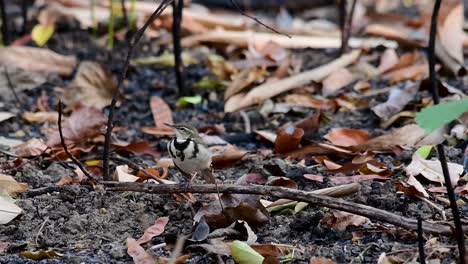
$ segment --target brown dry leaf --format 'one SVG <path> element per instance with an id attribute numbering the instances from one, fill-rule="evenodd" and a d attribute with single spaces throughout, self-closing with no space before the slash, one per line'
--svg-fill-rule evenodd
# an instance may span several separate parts
<path id="1" fill-rule="evenodd" d="M 417 51 L 413 51 L 415 52 L 408 52 L 403 54 L 399 59 L 398 63 L 392 67 L 387 70 L 386 72 L 390 72 L 395 71 L 400 69 L 405 68 L 416 63 L 420 58 L 419 52 Z"/>
<path id="2" fill-rule="evenodd" d="M 357 215 L 342 211 L 332 210 L 332 214 L 333 215 L 324 217 L 321 221 L 322 223 L 326 223 L 330 228 L 339 230 L 344 231 L 347 227 L 352 226 L 362 226 L 362 225 L 370 223 L 369 219 L 365 217 Z"/>
<path id="3" fill-rule="evenodd" d="M 285 102 L 302 106 L 307 107 L 324 110 L 331 110 L 335 108 L 336 106 L 335 102 L 331 100 L 327 100 L 317 99 L 311 96 L 303 94 L 290 94 L 285 97 Z"/>
<path id="4" fill-rule="evenodd" d="M 398 86 L 392 89 L 389 94 L 386 102 L 377 105 L 372 107 L 372 111 L 382 120 L 388 120 L 392 116 L 399 112 L 412 100 L 419 90 L 420 82 L 414 83 L 409 81 L 405 83 L 405 87 L 402 89 Z"/>
<path id="5" fill-rule="evenodd" d="M 265 184 L 272 186 L 277 186 L 295 189 L 297 189 L 297 183 L 293 180 L 286 177 L 279 177 L 271 176 L 270 178 L 269 176 L 268 182 Z"/>
<path id="6" fill-rule="evenodd" d="M 29 189 L 28 185 L 24 183 L 20 183 L 15 180 L 12 176 L 3 174 L 0 173 L 0 194 L 14 194 L 21 193 Z"/>
<path id="7" fill-rule="evenodd" d="M 16 114 L 9 112 L 0 112 L 0 122 L 7 120 L 15 116 L 16 116 Z"/>
<path id="8" fill-rule="evenodd" d="M 135 239 L 131 238 L 127 238 L 127 245 L 128 249 L 127 250 L 127 254 L 131 256 L 135 264 L 153 264 L 155 263 L 154 259 L 149 253 L 145 251 Z"/>
<path id="9" fill-rule="evenodd" d="M 296 121 L 294 124 L 296 127 L 304 130 L 304 133 L 303 138 L 307 139 L 308 138 L 312 138 L 317 132 L 320 126 L 321 117 L 322 115 L 321 111 L 315 111 L 315 112 L 311 114 L 303 119 Z"/>
<path id="10" fill-rule="evenodd" d="M 389 79 L 391 83 L 397 83 L 406 80 L 411 80 L 415 81 L 420 80 L 428 76 L 428 64 L 429 63 L 425 62 L 424 63 L 411 65 L 410 66 L 393 71 L 385 76 L 384 77 Z"/>
<path id="11" fill-rule="evenodd" d="M 437 33 L 439 37 L 441 43 L 447 53 L 454 59 L 459 63 L 464 64 L 463 48 L 464 34 L 463 28 L 464 18 L 464 12 L 463 5 L 464 4 L 460 3 L 453 8 L 444 19 L 441 17 L 444 21 L 439 21 Z"/>
<path id="12" fill-rule="evenodd" d="M 246 150 L 239 149 L 238 147 L 228 144 L 230 145 L 218 146 L 214 146 L 210 148 L 213 152 L 212 161 L 213 166 L 218 168 L 220 167 L 224 167 L 234 163 L 240 160 L 247 154 Z"/>
<path id="13" fill-rule="evenodd" d="M 422 185 L 414 176 L 410 175 L 409 175 L 406 183 L 400 180 L 397 180 L 393 181 L 397 189 L 397 191 L 402 192 L 407 195 L 409 196 L 418 197 L 429 197 L 429 195 L 426 191 Z"/>
<path id="14" fill-rule="evenodd" d="M 125 142 L 119 141 L 121 142 L 113 142 L 112 144 L 113 148 L 119 151 L 129 152 L 135 154 L 146 154 L 150 155 L 154 157 L 160 157 L 162 153 L 160 153 L 151 147 L 147 141 L 141 141 Z"/>
<path id="15" fill-rule="evenodd" d="M 150 100 L 150 106 L 153 116 L 153 117 L 156 127 L 170 131 L 174 130 L 164 125 L 164 123 L 173 124 L 174 124 L 172 113 L 171 109 L 165 101 L 165 100 L 160 97 L 156 96 L 152 96 Z"/>
<path id="16" fill-rule="evenodd" d="M 327 133 L 324 137 L 328 140 L 333 144 L 339 146 L 346 147 L 359 145 L 367 141 L 371 138 L 369 134 L 366 130 L 361 129 L 341 128 L 334 128 Z"/>
<path id="17" fill-rule="evenodd" d="M 113 94 L 116 88 L 116 86 L 111 73 L 105 66 L 99 63 L 90 61 L 85 61 L 80 64 L 74 79 L 67 87 L 62 90 L 62 101 L 69 105 L 81 103 L 87 106 L 94 107 L 101 109 L 110 104 L 112 99 Z"/>
<path id="18" fill-rule="evenodd" d="M 254 250 L 265 258 L 263 263 L 266 264 L 280 263 L 278 260 L 279 257 L 283 255 L 283 253 L 281 249 L 277 246 L 272 244 L 254 244 L 256 245 L 251 245 L 252 249 L 254 249 Z M 276 260 L 276 262 L 273 261 Z"/>
<path id="19" fill-rule="evenodd" d="M 189 254 L 185 254 L 187 255 L 183 255 L 176 258 L 175 260 L 171 258 L 159 257 L 156 258 L 156 262 L 154 263 L 161 264 L 182 264 L 187 263 L 187 261 L 190 257 L 191 255 Z"/>
<path id="20" fill-rule="evenodd" d="M 58 121 L 58 112 L 54 112 L 56 111 L 52 112 L 27 112 L 23 113 L 23 118 L 27 121 L 33 123 L 56 122 L 55 123 Z"/>
<path id="21" fill-rule="evenodd" d="M 71 75 L 77 63 L 77 58 L 74 56 L 64 56 L 47 49 L 21 46 L 0 47 L 0 65 L 17 67 L 25 70 L 49 73 L 57 73 L 63 76 L 67 77 Z"/>
<path id="22" fill-rule="evenodd" d="M 335 60 L 316 68 L 281 80 L 269 82 L 253 88 L 253 89 L 246 94 L 239 94 L 228 99 L 225 104 L 225 112 L 233 112 L 251 105 L 257 104 L 282 93 L 306 84 L 312 81 L 319 82 L 336 70 L 347 66 L 357 60 L 360 54 L 360 50 L 355 50 L 347 54 L 346 54 Z"/>
<path id="23" fill-rule="evenodd" d="M 364 150 L 373 151 L 388 151 L 398 146 L 403 147 L 412 147 L 416 145 L 420 140 L 424 138 L 425 134 L 425 130 L 417 125 L 415 124 L 411 124 L 397 129 L 387 134 L 373 138 L 363 143 L 358 146 L 354 146 L 353 149 L 357 151 L 366 151 Z"/>
<path id="24" fill-rule="evenodd" d="M 380 59 L 380 62 L 378 68 L 379 72 L 382 73 L 387 71 L 398 64 L 399 63 L 399 59 L 397 54 L 395 50 L 393 49 L 386 49 L 383 53 Z"/>
<path id="25" fill-rule="evenodd" d="M 444 176 L 443 176 L 441 164 L 439 160 L 426 160 L 417 153 L 415 153 L 412 158 L 412 162 L 406 167 L 406 172 L 410 175 L 416 176 L 420 174 L 430 181 L 441 183 L 445 183 Z M 450 162 L 447 162 L 449 172 L 452 186 L 456 186 L 460 177 L 464 170 L 463 165 L 458 164 Z"/>
<path id="26" fill-rule="evenodd" d="M 303 176 L 307 179 L 320 182 L 323 182 L 324 176 L 320 175 L 310 174 L 304 174 Z"/>
<path id="27" fill-rule="evenodd" d="M 329 259 L 322 257 L 312 257 L 309 262 L 309 264 L 335 264 L 337 263 Z"/>
<path id="28" fill-rule="evenodd" d="M 334 71 L 329 75 L 322 81 L 323 86 L 322 89 L 322 95 L 326 97 L 333 95 L 340 89 L 344 87 L 354 81 L 355 79 L 354 75 L 348 70 L 345 68 L 341 68 Z"/>
<path id="29" fill-rule="evenodd" d="M 366 34 L 368 34 L 383 37 L 387 39 L 393 40 L 397 41 L 400 45 L 413 48 L 422 48 L 425 42 L 418 38 L 412 36 L 416 35 L 414 30 L 401 24 L 396 26 L 392 26 L 380 24 L 372 24 L 367 26 L 365 30 Z"/>
<path id="30" fill-rule="evenodd" d="M 76 184 L 80 183 L 79 182 L 70 176 L 66 175 L 61 178 L 60 179 L 55 185 L 60 186 Z"/>
<path id="31" fill-rule="evenodd" d="M 75 143 L 80 143 L 99 135 L 101 130 L 105 125 L 107 120 L 103 113 L 98 109 L 93 107 L 83 106 L 76 110 L 75 110 L 69 118 L 63 122 L 62 127 L 63 136 L 66 144 Z M 49 135 L 48 140 L 46 144 L 50 147 L 54 147 L 61 144 L 59 132 L 57 126 Z"/>
<path id="32" fill-rule="evenodd" d="M 166 226 L 170 218 L 166 217 L 158 217 L 160 218 L 156 219 L 154 224 L 145 230 L 143 236 L 139 238 L 136 242 L 140 244 L 141 244 L 145 243 L 149 241 L 154 237 L 159 235 L 163 233 Z"/>
<path id="33" fill-rule="evenodd" d="M 171 136 L 175 134 L 174 130 L 165 128 L 166 127 L 142 127 L 141 130 L 144 133 L 156 136 Z"/>
<path id="34" fill-rule="evenodd" d="M 329 181 L 335 184 L 346 184 L 356 182 L 360 182 L 372 180 L 388 180 L 388 178 L 375 174 L 366 174 L 368 175 L 364 175 L 344 176 L 338 176 L 328 177 Z"/>
<path id="35" fill-rule="evenodd" d="M 40 139 L 32 138 L 26 142 L 16 146 L 11 149 L 11 151 L 15 152 L 18 156 L 23 157 L 36 156 L 42 154 L 47 148 L 47 146 L 42 139 Z"/>
<path id="36" fill-rule="evenodd" d="M 290 124 L 286 126 L 279 129 L 277 135 L 274 145 L 274 149 L 276 153 L 284 153 L 289 152 L 298 148 L 302 138 L 304 134 L 304 130 L 301 128 L 299 128 L 292 124 Z"/>
<path id="37" fill-rule="evenodd" d="M 225 101 L 245 88 L 254 83 L 254 82 L 263 81 L 268 74 L 268 71 L 263 67 L 258 67 L 252 68 L 245 69 L 240 72 L 236 74 L 232 75 L 232 81 L 228 87 L 227 86 L 224 96 Z"/>
<path id="38" fill-rule="evenodd" d="M 215 200 L 204 206 L 198 211 L 194 217 L 194 220 L 198 222 L 203 215 L 207 223 L 213 229 L 226 227 L 239 220 L 245 221 L 251 226 L 260 226 L 268 223 L 270 219 L 269 213 L 259 200 L 259 196 L 255 195 L 233 194 L 225 194 L 227 193 L 221 195 L 221 201 L 224 208 L 224 213 L 221 208 L 219 200 Z"/>
<path id="39" fill-rule="evenodd" d="M 323 143 L 319 143 L 317 144 L 312 144 L 305 146 L 301 148 L 284 154 L 286 156 L 291 158 L 302 159 L 310 159 L 314 156 L 321 155 L 335 155 L 343 157 L 348 157 L 354 154 L 349 150 L 341 148 L 337 146 L 332 145 Z"/>
<path id="40" fill-rule="evenodd" d="M 282 60 L 286 58 L 287 54 L 287 53 L 286 49 L 285 49 L 275 42 L 273 41 L 268 41 L 266 42 L 255 42 L 254 44 L 255 52 L 261 55 L 262 56 L 277 62 Z"/>

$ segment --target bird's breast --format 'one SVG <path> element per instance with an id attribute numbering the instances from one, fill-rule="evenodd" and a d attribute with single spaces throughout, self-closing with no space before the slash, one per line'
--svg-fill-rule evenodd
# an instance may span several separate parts
<path id="1" fill-rule="evenodd" d="M 186 139 L 182 140 L 180 139 L 174 138 L 170 143 L 168 147 L 169 152 L 176 166 L 182 170 L 186 173 L 191 174 L 202 170 L 210 167 L 211 163 L 211 151 L 204 145 L 195 143 L 192 139 Z"/>

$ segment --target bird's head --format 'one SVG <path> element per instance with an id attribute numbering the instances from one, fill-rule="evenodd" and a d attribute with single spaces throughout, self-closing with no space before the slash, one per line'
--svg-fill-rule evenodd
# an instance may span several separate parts
<path id="1" fill-rule="evenodd" d="M 189 139 L 198 138 L 199 136 L 197 129 L 193 126 L 191 124 L 185 123 L 169 124 L 165 123 L 166 126 L 172 127 L 175 131 L 176 137 L 179 139 L 184 139 L 182 140 Z"/>

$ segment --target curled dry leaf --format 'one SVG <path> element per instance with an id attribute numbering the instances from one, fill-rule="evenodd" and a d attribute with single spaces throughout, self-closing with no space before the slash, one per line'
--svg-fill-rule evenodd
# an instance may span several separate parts
<path id="1" fill-rule="evenodd" d="M 0 47 L 0 65 L 17 67 L 25 70 L 49 73 L 57 73 L 63 76 L 69 76 L 72 74 L 73 70 L 77 63 L 77 58 L 74 56 L 64 56 L 47 49 L 21 46 Z"/>
<path id="2" fill-rule="evenodd" d="M 245 69 L 238 73 L 232 76 L 232 81 L 227 88 L 224 95 L 224 99 L 226 100 L 235 94 L 239 93 L 242 90 L 255 82 L 262 81 L 267 76 L 268 72 L 264 67 L 258 67 L 254 68 L 249 68 Z"/>
<path id="3" fill-rule="evenodd" d="M 247 154 L 246 150 L 239 149 L 239 148 L 233 145 L 226 145 L 222 146 L 215 146 L 210 148 L 213 152 L 212 160 L 213 166 L 218 167 L 222 167 L 227 166 L 236 162 L 240 160 Z"/>
<path id="4" fill-rule="evenodd" d="M 412 162 L 406 167 L 406 172 L 410 175 L 416 176 L 420 174 L 429 180 L 434 182 L 445 183 L 445 181 L 442 170 L 441 164 L 439 160 L 426 160 L 417 153 L 415 153 L 412 158 Z M 450 162 L 447 162 L 449 172 L 452 186 L 456 186 L 460 177 L 464 170 L 462 165 Z"/>
<path id="5" fill-rule="evenodd" d="M 369 134 L 366 130 L 361 129 L 341 128 L 334 128 L 323 137 L 329 140 L 333 144 L 339 146 L 346 147 L 359 145 L 367 141 L 371 138 Z"/>
<path id="6" fill-rule="evenodd" d="M 101 130 L 104 126 L 107 120 L 103 113 L 99 109 L 92 107 L 84 106 L 76 110 L 72 114 L 68 119 L 63 122 L 62 127 L 63 136 L 66 144 L 83 142 L 94 137 L 99 135 Z M 59 146 L 61 144 L 59 132 L 57 126 L 50 134 L 47 143 L 48 146 L 51 147 Z"/>
<path id="7" fill-rule="evenodd" d="M 393 67 L 398 64 L 399 60 L 398 56 L 395 50 L 396 49 L 386 49 L 383 53 L 380 59 L 380 62 L 378 68 L 379 72 L 381 72 L 382 73 L 387 71 Z"/>
<path id="8" fill-rule="evenodd" d="M 422 185 L 413 175 L 409 175 L 406 183 L 400 180 L 396 180 L 393 182 L 395 185 L 397 189 L 397 191 L 402 192 L 407 195 L 409 196 L 418 197 L 429 197 L 429 195 Z"/>
<path id="9" fill-rule="evenodd" d="M 154 237 L 159 235 L 163 233 L 166 226 L 170 218 L 166 217 L 158 217 L 160 218 L 156 219 L 154 224 L 145 230 L 143 236 L 139 238 L 136 242 L 140 244 L 141 244 L 145 243 L 149 241 Z"/>
<path id="10" fill-rule="evenodd" d="M 26 112 L 24 113 L 23 114 L 23 119 L 24 119 L 29 122 L 34 123 L 54 122 L 56 123 L 58 120 L 58 113 L 56 112 Z"/>
<path id="11" fill-rule="evenodd" d="M 19 156 L 22 157 L 36 156 L 42 154 L 47 148 L 47 146 L 42 139 L 40 139 L 32 138 L 26 142 L 16 146 L 11 149 L 14 152 Z"/>
<path id="12" fill-rule="evenodd" d="M 323 80 L 322 95 L 327 97 L 328 96 L 335 94 L 338 90 L 344 87 L 354 81 L 355 79 L 354 75 L 348 70 L 345 68 L 341 68 L 334 71 Z"/>
<path id="13" fill-rule="evenodd" d="M 263 42 L 254 42 L 254 49 L 256 50 L 251 49 L 249 50 L 253 53 L 257 53 L 261 56 L 265 57 L 274 61 L 280 61 L 286 58 L 287 54 L 287 51 L 277 43 L 273 41 L 269 40 L 271 41 Z"/>
<path id="14" fill-rule="evenodd" d="M 135 264 L 154 264 L 155 262 L 152 256 L 147 252 L 140 245 L 135 239 L 131 238 L 127 238 L 127 245 L 128 249 L 127 250 L 127 254 L 131 256 Z"/>
<path id="15" fill-rule="evenodd" d="M 366 151 L 364 150 L 373 151 L 388 151 L 398 146 L 403 147 L 412 147 L 416 145 L 420 140 L 424 138 L 425 134 L 425 130 L 417 125 L 415 124 L 411 124 L 397 129 L 387 134 L 373 138 L 363 143 L 358 146 L 354 146 L 353 149 L 357 151 Z"/>
<path id="16" fill-rule="evenodd" d="M 373 107 L 372 106 L 372 111 L 383 120 L 387 120 L 391 117 L 399 112 L 412 100 L 419 90 L 420 83 L 418 82 L 414 83 L 409 81 L 405 83 L 404 88 L 396 87 L 391 90 L 388 97 L 387 101 L 379 104 Z"/>
<path id="17" fill-rule="evenodd" d="M 460 3 L 450 10 L 450 11 L 445 18 L 441 17 L 444 21 L 439 21 L 443 23 L 438 23 L 439 28 L 437 31 L 438 37 L 439 35 L 440 42 L 448 54 L 459 63 L 463 64 L 464 60 L 463 52 L 464 30 L 463 32 L 464 12 L 463 5 L 464 4 Z"/>
<path id="18" fill-rule="evenodd" d="M 335 101 L 329 100 L 317 99 L 308 95 L 300 94 L 290 94 L 285 97 L 285 102 L 288 103 L 295 104 L 306 107 L 325 110 L 330 110 L 334 109 L 337 105 L 333 102 Z"/>
<path id="19" fill-rule="evenodd" d="M 0 194 L 15 194 L 23 192 L 29 189 L 28 185 L 24 183 L 20 183 L 15 180 L 12 176 L 3 174 L 0 173 Z"/>
<path id="20" fill-rule="evenodd" d="M 294 150 L 298 148 L 303 135 L 304 135 L 304 130 L 301 128 L 296 127 L 295 125 L 290 124 L 285 127 L 280 128 L 278 131 L 276 139 L 274 144 L 275 144 L 274 148 L 276 153 L 285 153 Z"/>
<path id="21" fill-rule="evenodd" d="M 326 223 L 330 228 L 339 230 L 344 231 L 347 227 L 352 226 L 361 226 L 371 222 L 370 221 L 369 219 L 365 217 L 353 214 L 347 212 L 332 210 L 332 215 L 330 216 L 325 216 L 321 221 L 322 223 Z"/>
<path id="22" fill-rule="evenodd" d="M 423 79 L 428 76 L 429 72 L 428 64 L 429 63 L 425 62 L 424 63 L 411 65 L 410 66 L 393 71 L 385 76 L 384 77 L 390 79 L 388 80 L 392 83 L 397 83 L 406 80 L 411 80 L 415 81 Z M 440 68 L 438 65 L 437 69 Z"/>
<path id="23" fill-rule="evenodd" d="M 116 86 L 111 73 L 105 66 L 99 63 L 90 61 L 83 61 L 80 65 L 73 81 L 64 89 L 61 97 L 63 102 L 69 105 L 81 103 L 87 106 L 94 107 L 101 109 L 110 104 L 112 99 L 113 94 L 116 88 Z"/>
<path id="24" fill-rule="evenodd" d="M 120 165 L 116 167 L 114 175 L 114 179 L 120 182 L 135 182 L 139 180 L 140 178 L 133 175 L 129 173 L 129 167 L 126 165 Z"/>
<path id="25" fill-rule="evenodd" d="M 157 151 L 151 147 L 147 141 L 134 141 L 132 142 L 113 142 L 112 144 L 113 148 L 119 151 L 129 152 L 135 154 L 146 154 L 151 155 L 154 157 L 160 157 L 161 154 Z"/>
<path id="26" fill-rule="evenodd" d="M 260 203 L 258 195 L 230 194 L 221 194 L 221 200 L 215 200 L 204 206 L 198 211 L 194 217 L 194 221 L 199 221 L 202 216 L 205 216 L 205 219 L 209 226 L 214 229 L 226 227 L 238 220 L 246 221 L 251 226 L 257 226 L 267 224 L 270 218 L 267 209 Z M 220 206 L 220 202 L 223 204 L 224 212 Z"/>

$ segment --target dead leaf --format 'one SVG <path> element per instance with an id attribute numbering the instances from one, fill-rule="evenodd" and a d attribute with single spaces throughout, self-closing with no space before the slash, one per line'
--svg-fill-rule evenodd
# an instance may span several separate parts
<path id="1" fill-rule="evenodd" d="M 339 146 L 346 147 L 359 145 L 369 140 L 370 136 L 368 132 L 362 129 L 340 128 L 333 128 L 323 137 L 328 140 L 333 144 Z"/>
<path id="2" fill-rule="evenodd" d="M 47 49 L 22 46 L 9 46 L 0 48 L 0 63 L 1 65 L 17 67 L 25 70 L 49 73 L 57 73 L 63 76 L 67 77 L 71 75 L 75 66 L 77 63 L 77 58 L 74 56 L 64 56 Z"/>
<path id="3" fill-rule="evenodd" d="M 210 148 L 212 150 L 213 154 L 212 159 L 212 163 L 214 167 L 224 167 L 234 163 L 242 159 L 247 153 L 247 151 L 239 148 L 233 145 L 228 144 L 230 145 L 218 146 L 214 146 Z"/>
<path id="4" fill-rule="evenodd" d="M 397 188 L 397 191 L 402 192 L 407 195 L 409 196 L 420 197 L 429 197 L 429 195 L 426 191 L 422 185 L 413 175 L 409 175 L 406 183 L 400 180 L 396 180 L 393 182 Z"/>
<path id="5" fill-rule="evenodd" d="M 11 199 L 3 198 L 5 197 L 0 196 L 0 225 L 3 225 L 8 223 L 12 220 L 17 216 L 22 213 L 22 209 L 12 202 Z"/>
<path id="6" fill-rule="evenodd" d="M 335 264 L 337 263 L 329 259 L 322 257 L 312 257 L 309 262 L 309 264 Z"/>
<path id="7" fill-rule="evenodd" d="M 429 72 L 428 62 L 425 62 L 420 64 L 416 64 L 397 70 L 393 71 L 390 73 L 384 76 L 384 78 L 388 78 L 391 83 L 396 83 L 407 80 L 411 80 L 415 81 L 423 79 L 428 76 Z M 436 67 L 437 69 L 441 67 Z"/>
<path id="8" fill-rule="evenodd" d="M 114 179 L 120 182 L 135 182 L 139 180 L 140 178 L 141 177 L 137 177 L 129 173 L 129 170 L 128 165 L 120 165 L 115 168 Z"/>
<path id="9" fill-rule="evenodd" d="M 33 123 L 56 122 L 55 123 L 58 121 L 58 113 L 56 112 L 27 112 L 23 113 L 23 118 L 27 121 Z"/>
<path id="10" fill-rule="evenodd" d="M 380 62 L 378 68 L 379 72 L 382 73 L 387 71 L 393 67 L 398 64 L 399 60 L 398 56 L 395 50 L 393 49 L 386 49 L 383 53 L 380 59 Z"/>
<path id="11" fill-rule="evenodd" d="M 323 182 L 324 176 L 321 175 L 307 174 L 302 175 L 307 179 L 320 182 Z"/>
<path id="12" fill-rule="evenodd" d="M 47 146 L 42 139 L 40 139 L 32 138 L 26 142 L 11 148 L 11 150 L 21 157 L 27 157 L 41 155 L 47 148 Z"/>
<path id="13" fill-rule="evenodd" d="M 172 116 L 172 112 L 170 108 L 164 100 L 160 97 L 156 96 L 152 96 L 150 100 L 150 106 L 153 116 L 153 117 L 156 127 L 170 131 L 174 130 L 164 125 L 164 123 L 170 124 L 174 124 L 173 118 Z"/>
<path id="14" fill-rule="evenodd" d="M 285 177 L 280 177 L 272 176 L 268 178 L 268 182 L 265 184 L 272 186 L 276 186 L 288 188 L 297 189 L 297 183 L 293 180 L 289 178 Z"/>
<path id="15" fill-rule="evenodd" d="M 328 144 L 322 143 L 314 143 L 284 154 L 286 156 L 291 158 L 302 159 L 309 159 L 314 156 L 321 155 L 335 155 L 343 157 L 347 157 L 352 156 L 353 152 L 343 148 L 336 146 Z"/>
<path id="16" fill-rule="evenodd" d="M 286 58 L 287 54 L 287 51 L 282 47 L 280 45 L 273 41 L 268 41 L 266 42 L 255 42 L 254 44 L 255 52 L 256 52 L 262 56 L 263 56 L 274 61 L 280 61 Z"/>
<path id="17" fill-rule="evenodd" d="M 356 182 L 360 182 L 372 180 L 388 180 L 388 178 L 375 174 L 367 174 L 365 175 L 343 176 L 334 176 L 328 177 L 329 181 L 335 184 L 346 184 Z"/>
<path id="18" fill-rule="evenodd" d="M 409 81 L 405 83 L 403 90 L 397 86 L 390 91 L 387 101 L 379 104 L 373 107 L 372 106 L 372 111 L 383 120 L 388 120 L 392 116 L 396 114 L 402 110 L 412 100 L 419 90 L 419 82 L 414 83 Z"/>
<path id="19" fill-rule="evenodd" d="M 155 262 L 153 258 L 149 253 L 145 251 L 135 239 L 131 238 L 127 238 L 127 245 L 128 249 L 127 250 L 127 254 L 131 256 L 135 264 L 154 264 Z"/>
<path id="20" fill-rule="evenodd" d="M 264 80 L 268 73 L 264 67 L 257 67 L 253 68 L 249 68 L 242 70 L 242 71 L 231 76 L 232 81 L 226 89 L 224 96 L 225 101 L 226 100 L 238 93 L 255 82 L 260 82 Z"/>
<path id="21" fill-rule="evenodd" d="M 393 66 L 385 71 L 386 72 L 390 72 L 395 71 L 400 69 L 405 68 L 416 63 L 420 58 L 419 52 L 417 51 L 413 51 L 415 52 L 408 52 L 403 54 L 399 59 L 398 63 Z"/>
<path id="22" fill-rule="evenodd" d="M 75 143 L 80 143 L 99 135 L 101 130 L 104 126 L 107 120 L 103 113 L 99 109 L 87 106 L 83 106 L 78 109 L 74 111 L 70 117 L 63 122 L 62 127 L 63 136 L 66 144 Z M 59 146 L 61 144 L 59 132 L 57 126 L 50 134 L 48 140 L 46 144 L 51 147 Z"/>
<path id="23" fill-rule="evenodd" d="M 266 224 L 269 222 L 269 214 L 265 207 L 260 203 L 258 195 L 230 194 L 222 194 L 221 199 L 224 209 L 224 213 L 220 206 L 220 201 L 216 200 L 211 202 L 207 205 L 203 206 L 194 216 L 194 220 L 197 221 L 204 215 L 206 220 L 210 227 L 215 229 L 229 226 L 229 225 L 238 220 L 246 221 L 250 226 L 258 226 Z"/>
<path id="24" fill-rule="evenodd" d="M 387 134 L 373 138 L 363 143 L 358 146 L 354 146 L 353 149 L 357 151 L 366 151 L 364 150 L 373 151 L 387 151 L 391 150 L 397 146 L 404 147 L 412 147 L 416 145 L 420 140 L 424 138 L 425 134 L 425 130 L 417 125 L 415 124 L 411 124 L 397 129 Z"/>
<path id="25" fill-rule="evenodd" d="M 125 142 L 119 141 L 121 142 L 113 142 L 112 144 L 113 148 L 119 151 L 129 152 L 135 154 L 146 154 L 150 155 L 154 157 L 160 157 L 161 153 L 152 148 L 147 141 L 141 141 Z"/>
<path id="26" fill-rule="evenodd" d="M 284 79 L 263 84 L 254 88 L 246 94 L 239 94 L 228 99 L 225 105 L 225 112 L 233 112 L 251 105 L 257 104 L 277 95 L 313 81 L 319 82 L 331 73 L 352 63 L 360 56 L 360 50 L 356 50 L 347 54 L 346 54 L 335 60 L 316 68 Z"/>
<path id="27" fill-rule="evenodd" d="M 322 89 L 322 95 L 326 97 L 333 95 L 340 89 L 344 87 L 349 84 L 355 80 L 355 78 L 351 72 L 345 68 L 341 68 L 334 71 L 329 75 L 322 81 L 323 86 Z"/>
<path id="28" fill-rule="evenodd" d="M 158 217 L 160 218 L 156 219 L 154 224 L 145 230 L 143 236 L 139 238 L 136 242 L 140 244 L 146 243 L 146 242 L 150 241 L 153 237 L 158 236 L 164 232 L 165 227 L 170 219 L 167 217 Z"/>
<path id="29" fill-rule="evenodd" d="M 439 37 L 441 43 L 447 53 L 454 59 L 459 63 L 464 64 L 463 47 L 464 33 L 463 29 L 464 17 L 464 12 L 463 5 L 464 4 L 460 3 L 453 8 L 447 15 L 442 23 L 438 23 L 438 28 L 437 33 Z"/>
<path id="30" fill-rule="evenodd" d="M 16 116 L 16 114 L 9 112 L 0 112 L 0 122 L 7 120 L 15 116 Z"/>
<path id="31" fill-rule="evenodd" d="M 12 176 L 3 174 L 0 174 L 0 194 L 15 194 L 23 192 L 29 189 L 28 185 L 24 183 L 20 183 L 15 180 Z"/>
<path id="32" fill-rule="evenodd" d="M 352 226 L 361 226 L 370 223 L 369 219 L 365 217 L 357 215 L 342 211 L 332 210 L 332 215 L 330 216 L 325 216 L 321 221 L 322 223 L 326 223 L 330 228 L 339 230 L 343 231 L 347 229 L 347 227 Z"/>
<path id="33" fill-rule="evenodd" d="M 168 129 L 164 127 L 150 127 L 146 126 L 148 127 L 142 127 L 141 130 L 144 133 L 156 136 L 171 136 L 175 134 L 174 130 L 172 129 Z"/>
<path id="34" fill-rule="evenodd" d="M 292 124 L 290 124 L 285 127 L 280 128 L 278 131 L 276 139 L 274 144 L 275 144 L 274 148 L 276 153 L 285 153 L 294 150 L 298 148 L 301 141 L 302 137 L 304 134 L 304 130 L 301 128 L 299 128 Z"/>
<path id="35" fill-rule="evenodd" d="M 430 181 L 437 182 L 442 184 L 445 183 L 444 176 L 443 176 L 441 164 L 439 160 L 426 160 L 417 153 L 413 154 L 412 161 L 406 168 L 406 172 L 410 175 L 416 176 L 420 174 Z M 447 162 L 449 172 L 452 186 L 456 186 L 460 177 L 464 170 L 462 165 L 450 162 Z"/>
<path id="36" fill-rule="evenodd" d="M 331 100 L 327 100 L 317 99 L 308 95 L 300 94 L 290 94 L 285 97 L 285 102 L 302 106 L 307 107 L 318 109 L 327 110 L 331 110 L 335 108 L 336 104 Z"/>
<path id="37" fill-rule="evenodd" d="M 68 105 L 71 105 L 79 103 L 90 107 L 94 107 L 101 109 L 110 104 L 112 99 L 113 94 L 116 88 L 116 85 L 113 79 L 112 73 L 102 64 L 90 61 L 82 61 L 80 64 L 74 79 L 66 88 L 60 90 L 62 93 L 61 98 L 64 103 Z"/>

